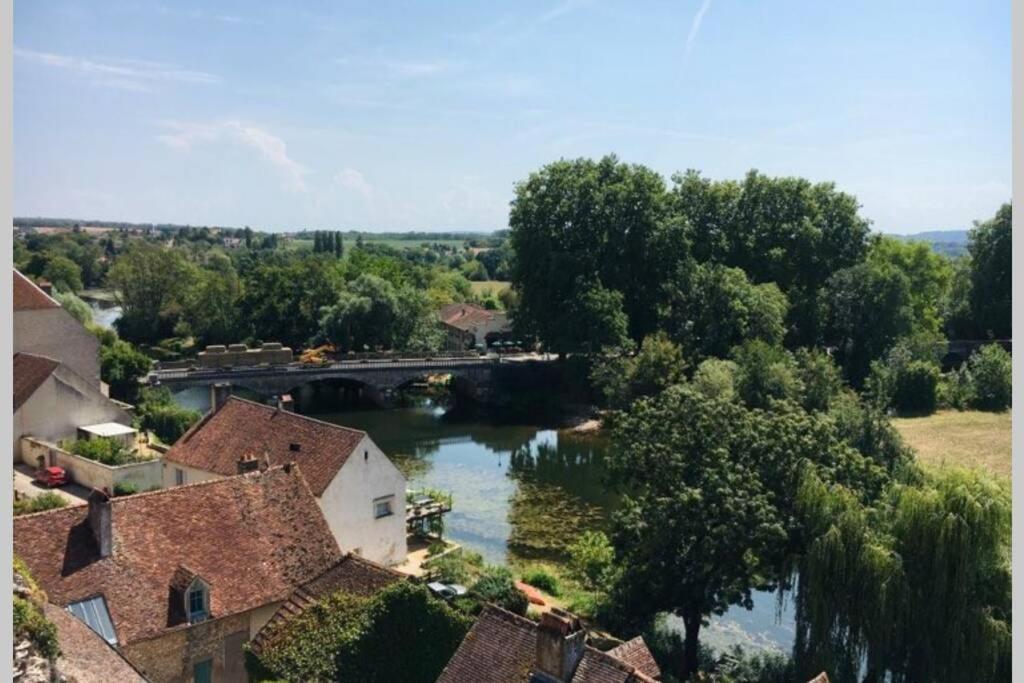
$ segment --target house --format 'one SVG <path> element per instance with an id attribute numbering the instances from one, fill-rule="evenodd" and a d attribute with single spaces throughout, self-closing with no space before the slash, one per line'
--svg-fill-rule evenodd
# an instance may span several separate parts
<path id="1" fill-rule="evenodd" d="M 337 563 L 309 581 L 295 589 L 266 624 L 252 640 L 250 648 L 253 653 L 259 656 L 263 648 L 273 641 L 284 623 L 302 614 L 307 608 L 320 600 L 340 591 L 363 597 L 368 597 L 398 581 L 409 580 L 409 576 L 397 571 L 348 553 Z"/>
<path id="2" fill-rule="evenodd" d="M 438 683 L 652 683 L 660 679 L 660 670 L 642 638 L 631 640 L 607 652 L 602 652 L 586 644 L 586 634 L 577 618 L 557 608 L 543 614 L 538 623 L 491 605 L 484 609 L 439 677 Z"/>
<path id="3" fill-rule="evenodd" d="M 299 415 L 283 408 L 264 405 L 213 391 L 212 410 L 179 439 L 164 456 L 164 485 L 168 487 L 230 476 L 266 463 L 272 466 L 294 462 L 300 467 L 339 545 L 344 550 L 385 565 L 401 564 L 406 558 L 405 477 L 365 432 Z"/>
<path id="4" fill-rule="evenodd" d="M 337 563 L 343 557 L 299 467 L 287 465 L 228 478 L 165 490 L 115 498 L 95 489 L 86 504 L 18 517 L 14 524 L 14 554 L 22 559 L 51 602 L 66 609 L 110 643 L 146 677 L 155 682 L 246 681 L 243 645 L 257 633 L 295 589 Z"/>
<path id="5" fill-rule="evenodd" d="M 100 387 L 58 359 L 23 352 L 13 355 L 13 408 L 14 412 L 13 449 L 15 460 L 23 460 L 21 437 L 32 436 L 44 441 L 57 442 L 65 438 L 75 438 L 79 427 L 104 423 L 131 424 L 130 416 L 123 408 L 100 391 Z M 29 462 L 33 467 L 39 463 Z"/>
<path id="6" fill-rule="evenodd" d="M 439 313 L 440 321 L 447 334 L 446 349 L 451 350 L 463 350 L 478 345 L 488 346 L 494 341 L 507 337 L 513 331 L 505 311 L 489 310 L 477 305 L 468 303 L 456 303 L 442 307 Z"/>
<path id="7" fill-rule="evenodd" d="M 13 302 L 14 316 L 13 327 L 14 353 L 25 352 L 54 359 L 60 362 L 87 382 L 106 393 L 100 380 L 99 340 L 55 300 L 30 280 L 18 271 L 14 269 Z"/>

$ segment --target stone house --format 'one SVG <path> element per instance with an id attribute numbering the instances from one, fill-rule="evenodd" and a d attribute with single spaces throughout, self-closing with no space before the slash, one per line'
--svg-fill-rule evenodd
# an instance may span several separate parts
<path id="1" fill-rule="evenodd" d="M 56 442 L 65 438 L 74 438 L 80 426 L 101 423 L 118 423 L 129 426 L 131 418 L 121 405 L 104 395 L 97 384 L 82 376 L 71 367 L 57 359 L 21 352 L 13 356 L 13 388 L 13 451 L 15 461 L 22 459 L 21 436 L 32 436 L 45 441 Z"/>
<path id="2" fill-rule="evenodd" d="M 27 352 L 59 361 L 87 382 L 106 394 L 100 378 L 99 340 L 55 300 L 20 272 L 13 270 L 13 329 L 14 353 Z"/>
<path id="3" fill-rule="evenodd" d="M 159 683 L 247 682 L 243 645 L 255 636 L 296 588 L 324 572 L 343 557 L 299 467 L 288 465 L 214 481 L 112 499 L 96 489 L 86 504 L 18 517 L 14 524 L 14 554 L 23 560 L 51 602 L 78 617 L 120 652 L 146 678 Z"/>
<path id="4" fill-rule="evenodd" d="M 301 469 L 340 548 L 384 565 L 400 564 L 406 557 L 406 478 L 366 433 L 294 413 L 280 406 L 273 407 L 214 392 L 213 409 L 179 439 L 164 456 L 164 486 L 168 487 L 231 476 L 261 466 L 294 463 Z"/>
<path id="5" fill-rule="evenodd" d="M 439 677 L 438 683 L 521 683 L 527 681 L 541 683 L 653 683 L 661 678 L 660 669 L 642 638 L 638 637 L 604 653 L 585 643 L 587 635 L 576 617 L 556 608 L 541 615 L 539 623 L 491 605 L 484 609 Z"/>
<path id="6" fill-rule="evenodd" d="M 487 346 L 493 341 L 506 338 L 513 331 L 505 311 L 489 310 L 477 305 L 468 303 L 456 303 L 442 307 L 438 315 L 447 335 L 446 350 L 459 351 L 479 345 Z"/>

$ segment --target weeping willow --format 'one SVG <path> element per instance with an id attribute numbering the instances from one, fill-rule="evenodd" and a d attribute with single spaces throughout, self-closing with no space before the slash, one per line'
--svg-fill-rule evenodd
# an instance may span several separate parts
<path id="1" fill-rule="evenodd" d="M 928 475 L 913 484 L 896 484 L 876 507 L 867 507 L 854 495 L 840 487 L 828 487 L 812 474 L 805 478 L 798 493 L 798 509 L 806 534 L 806 551 L 796 564 L 799 580 L 795 601 L 797 629 L 794 657 L 807 672 L 827 670 L 836 683 L 890 681 L 894 683 L 991 681 L 1010 680 L 1010 496 L 1008 486 L 979 473 L 954 470 Z"/>

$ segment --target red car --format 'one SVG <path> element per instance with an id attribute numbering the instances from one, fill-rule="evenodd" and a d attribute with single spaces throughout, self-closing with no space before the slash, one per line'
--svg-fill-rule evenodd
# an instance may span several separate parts
<path id="1" fill-rule="evenodd" d="M 67 484 L 69 480 L 67 473 L 62 467 L 55 466 L 40 468 L 36 473 L 35 480 L 39 483 L 47 487 L 58 487 Z"/>

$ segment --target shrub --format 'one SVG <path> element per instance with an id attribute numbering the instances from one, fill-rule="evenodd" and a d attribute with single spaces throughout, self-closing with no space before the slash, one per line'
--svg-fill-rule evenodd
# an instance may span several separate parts
<path id="1" fill-rule="evenodd" d="M 614 550 L 607 536 L 601 532 L 588 531 L 583 533 L 577 541 L 569 547 L 568 551 L 570 558 L 569 565 L 575 579 L 588 590 L 603 590 L 606 586 L 608 577 L 614 558 Z"/>
<path id="2" fill-rule="evenodd" d="M 14 501 L 13 508 L 13 514 L 16 516 L 24 514 L 29 514 L 54 509 L 66 507 L 68 503 L 66 499 L 60 495 L 52 491 L 48 491 L 37 496 L 23 498 Z"/>
<path id="3" fill-rule="evenodd" d="M 902 414 L 928 415 L 934 412 L 937 406 L 938 386 L 940 375 L 939 368 L 933 363 L 915 360 L 908 363 L 897 370 L 893 390 L 892 403 L 896 410 Z"/>
<path id="4" fill-rule="evenodd" d="M 138 486 L 131 482 L 117 482 L 114 486 L 113 492 L 115 496 L 126 496 L 136 494 L 138 491 Z"/>
<path id="5" fill-rule="evenodd" d="M 1012 405 L 1012 363 L 1010 354 L 997 344 L 987 344 L 973 354 L 967 363 L 971 384 L 971 407 L 979 410 L 992 411 L 1004 411 Z"/>
<path id="6" fill-rule="evenodd" d="M 787 399 L 800 400 L 803 394 L 803 384 L 798 375 L 796 364 L 791 353 L 779 346 L 772 346 L 760 340 L 753 340 L 733 349 L 733 357 L 738 367 L 736 378 L 737 393 L 749 408 L 766 408 L 772 399 Z"/>
<path id="7" fill-rule="evenodd" d="M 13 596 L 13 622 L 16 639 L 25 638 L 35 645 L 41 655 L 49 659 L 55 658 L 60 653 L 56 626 L 46 618 L 39 606 L 24 598 L 17 596 Z"/>
<path id="8" fill-rule="evenodd" d="M 471 589 L 472 594 L 481 602 L 498 604 L 496 605 L 521 616 L 526 614 L 529 603 L 524 593 L 515 587 L 511 572 L 505 567 L 488 567 Z"/>
<path id="9" fill-rule="evenodd" d="M 85 458 L 111 466 L 123 465 L 134 461 L 132 454 L 126 450 L 120 442 L 106 437 L 101 437 L 90 439 L 78 439 L 65 445 L 65 450 Z"/>
<path id="10" fill-rule="evenodd" d="M 140 395 L 140 401 L 137 411 L 140 427 L 153 432 L 164 443 L 173 444 L 194 424 L 201 418 L 200 413 L 178 406 L 174 401 L 169 391 L 162 387 L 157 389 L 144 389 Z"/>
<path id="11" fill-rule="evenodd" d="M 828 354 L 820 350 L 798 349 L 794 355 L 797 366 L 797 373 L 804 386 L 803 403 L 804 408 L 809 411 L 827 411 L 833 399 L 842 389 L 842 380 L 840 370 Z"/>
<path id="12" fill-rule="evenodd" d="M 560 587 L 558 581 L 553 575 L 542 569 L 535 569 L 524 574 L 522 578 L 523 582 L 542 590 L 552 596 L 557 597 L 560 595 Z"/>

